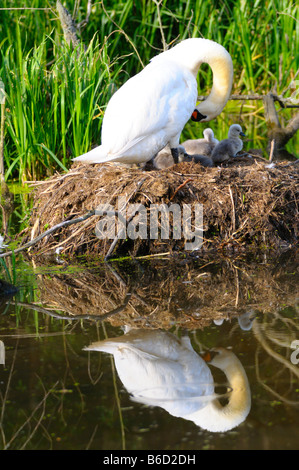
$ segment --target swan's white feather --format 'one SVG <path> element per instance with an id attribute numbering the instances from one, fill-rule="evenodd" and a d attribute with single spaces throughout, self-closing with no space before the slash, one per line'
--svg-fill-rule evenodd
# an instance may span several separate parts
<path id="1" fill-rule="evenodd" d="M 139 73 L 127 81 L 112 97 L 109 102 L 103 119 L 102 130 L 102 145 L 73 160 L 97 163 L 110 161 L 126 163 L 140 163 L 148 161 L 157 153 L 168 144 L 173 148 L 177 148 L 182 130 L 189 119 L 196 106 L 197 94 L 197 85 L 196 76 L 200 65 L 204 62 L 209 63 L 213 70 L 213 86 L 210 96 L 202 103 L 197 106 L 198 111 L 203 109 L 206 115 L 205 121 L 210 120 L 220 113 L 226 103 L 231 90 L 233 70 L 232 63 L 229 53 L 220 45 L 212 41 L 198 38 L 192 38 L 183 41 L 169 50 L 164 52 L 153 58 L 149 64 Z"/>
<path id="2" fill-rule="evenodd" d="M 224 372 L 232 390 L 228 405 L 224 407 L 220 404 L 214 391 L 214 382 L 212 374 L 207 364 L 193 349 L 189 338 L 183 335 L 181 339 L 168 332 L 153 330 L 132 329 L 122 336 L 93 343 L 85 349 L 107 352 L 113 354 L 117 371 L 120 379 L 134 400 L 152 406 L 159 406 L 166 410 L 174 416 L 181 417 L 192 421 L 199 426 L 213 432 L 219 432 L 231 429 L 243 422 L 249 412 L 251 404 L 250 389 L 247 377 L 243 366 L 234 354 L 230 351 L 218 347 L 215 351 L 216 355 L 210 363 Z"/>
<path id="3" fill-rule="evenodd" d="M 120 161 L 124 163 L 139 163 L 141 154 L 147 160 L 151 159 L 153 155 L 162 149 L 170 141 L 175 148 L 178 144 L 179 137 L 185 122 L 189 119 L 196 104 L 197 94 L 197 84 L 192 74 L 172 61 L 162 63 L 152 62 L 141 72 L 129 80 L 112 96 L 105 113 L 102 129 L 102 145 L 75 159 L 77 161 L 91 161 L 95 163 L 107 161 Z"/>

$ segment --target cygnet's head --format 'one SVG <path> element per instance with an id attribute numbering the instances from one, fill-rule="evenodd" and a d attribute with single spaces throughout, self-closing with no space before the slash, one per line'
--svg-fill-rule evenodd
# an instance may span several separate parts
<path id="1" fill-rule="evenodd" d="M 178 145 L 177 149 L 178 153 L 178 162 L 183 162 L 184 160 L 185 154 L 186 156 L 186 151 L 184 147 L 182 145 Z"/>
<path id="2" fill-rule="evenodd" d="M 206 141 L 211 142 L 213 142 L 215 140 L 214 135 L 214 133 L 212 129 L 210 128 L 206 128 L 203 132 L 204 137 Z"/>
<path id="3" fill-rule="evenodd" d="M 242 127 L 238 124 L 234 124 L 230 126 L 228 133 L 228 138 L 236 139 L 242 136 L 244 137 L 245 135 L 242 130 Z"/>
<path id="4" fill-rule="evenodd" d="M 249 311 L 242 314 L 238 317 L 238 322 L 240 326 L 240 327 L 243 331 L 247 331 L 251 330 L 253 323 L 254 319 L 255 321 L 256 316 L 255 312 L 253 310 L 249 310 Z"/>

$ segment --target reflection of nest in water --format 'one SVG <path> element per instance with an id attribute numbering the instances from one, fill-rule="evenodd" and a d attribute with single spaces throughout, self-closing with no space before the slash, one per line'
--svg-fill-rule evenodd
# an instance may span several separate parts
<path id="1" fill-rule="evenodd" d="M 36 184 L 35 203 L 31 219 L 31 237 L 33 238 L 59 223 L 79 217 L 103 204 L 108 204 L 117 211 L 119 197 L 125 197 L 128 204 L 141 204 L 148 210 L 151 204 L 179 204 L 181 208 L 184 203 L 190 205 L 194 215 L 194 203 L 203 204 L 204 243 L 202 251 L 215 250 L 230 250 L 245 251 L 250 248 L 276 249 L 298 243 L 299 166 L 279 163 L 273 168 L 266 168 L 265 163 L 260 163 L 252 158 L 236 158 L 219 168 L 206 168 L 194 163 L 182 163 L 162 171 L 145 171 L 108 164 L 102 165 L 74 165 L 66 175 L 56 175 L 48 180 Z M 78 223 L 61 228 L 39 242 L 33 249 L 41 253 L 52 253 L 58 248 L 69 256 L 84 254 L 106 256 L 113 241 L 106 238 L 101 240 L 96 237 L 95 228 L 100 218 L 98 214 Z M 185 239 L 174 240 L 172 236 L 173 232 L 170 219 L 170 239 L 132 239 L 118 240 L 113 252 L 116 257 L 130 253 L 134 256 L 177 251 L 184 251 Z M 149 234 L 149 215 L 147 230 Z"/>
<path id="2" fill-rule="evenodd" d="M 111 267 L 110 265 L 97 267 L 73 274 L 60 274 L 39 276 L 42 301 L 44 305 L 67 313 L 70 317 L 106 320 L 115 326 L 129 325 L 138 328 L 157 328 L 168 329 L 175 325 L 189 329 L 201 328 L 210 324 L 212 320 L 229 319 L 251 310 L 266 312 L 283 304 L 294 305 L 298 296 L 298 264 L 293 256 L 293 260 L 278 264 L 278 260 L 264 264 L 255 264 L 238 261 L 214 260 L 197 261 L 185 260 L 154 260 L 143 262 L 132 262 Z M 128 291 L 132 295 L 124 302 Z"/>

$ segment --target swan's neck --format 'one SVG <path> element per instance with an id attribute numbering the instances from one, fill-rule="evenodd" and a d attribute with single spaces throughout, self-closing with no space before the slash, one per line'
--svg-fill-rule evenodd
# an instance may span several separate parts
<path id="1" fill-rule="evenodd" d="M 216 431 L 225 431 L 234 428 L 244 421 L 249 412 L 251 404 L 251 400 L 250 389 L 247 377 L 243 367 L 236 371 L 236 370 L 233 364 L 224 371 L 227 377 L 230 386 L 232 390 L 229 396 L 229 402 L 224 406 L 222 406 L 218 399 L 214 400 L 210 405 L 210 412 L 214 415 L 214 419 L 210 426 L 214 426 Z"/>
<path id="2" fill-rule="evenodd" d="M 231 56 L 223 46 L 213 41 L 200 38 L 191 38 L 183 41 L 171 49 L 153 58 L 154 61 L 164 61 L 169 59 L 175 62 L 181 66 L 189 70 L 196 79 L 200 67 L 203 63 L 207 63 L 211 67 L 213 74 L 213 84 L 211 92 L 207 99 L 196 107 L 200 113 L 206 117 L 202 122 L 208 121 L 219 115 L 227 102 L 230 95 L 233 81 L 233 66 Z"/>
<path id="3" fill-rule="evenodd" d="M 187 419 L 191 419 L 202 428 L 212 432 L 224 432 L 234 428 L 245 420 L 250 410 L 251 404 L 251 400 L 250 389 L 247 377 L 243 367 L 237 358 L 223 370 L 228 380 L 229 385 L 232 390 L 229 396 L 229 401 L 226 405 L 222 406 L 218 399 L 215 399 L 206 406 L 206 407 L 192 415 L 186 416 Z"/>
<path id="4" fill-rule="evenodd" d="M 219 115 L 226 104 L 230 96 L 233 82 L 233 63 L 230 55 L 224 47 L 217 43 L 208 40 L 202 39 L 198 44 L 194 43 L 194 48 L 196 45 L 196 55 L 194 49 L 194 57 L 193 64 L 191 61 L 191 71 L 195 78 L 196 78 L 201 65 L 206 62 L 211 67 L 213 74 L 213 84 L 211 92 L 205 101 L 201 102 L 196 108 L 201 114 L 207 116 L 202 122 L 208 121 Z"/>
<path id="5" fill-rule="evenodd" d="M 201 63 L 205 62 L 211 67 L 213 74 L 213 84 L 211 92 L 207 98 L 195 108 L 203 115 L 207 117 L 201 121 L 208 121 L 219 115 L 230 97 L 233 80 L 233 67 L 230 55 L 222 48 L 220 50 L 221 54 L 217 55 L 214 49 L 212 51 Z M 196 76 L 199 69 L 199 67 L 191 72 Z"/>

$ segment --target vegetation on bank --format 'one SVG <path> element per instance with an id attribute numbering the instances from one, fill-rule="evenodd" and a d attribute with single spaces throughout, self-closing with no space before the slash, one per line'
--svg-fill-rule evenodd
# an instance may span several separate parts
<path id="1" fill-rule="evenodd" d="M 286 97 L 295 93 L 296 73 L 298 69 L 299 29 L 299 9 L 297 4 L 283 0 L 230 1 L 226 0 L 211 2 L 203 0 L 197 2 L 164 0 L 126 0 L 93 2 L 89 13 L 87 6 L 91 3 L 86 0 L 67 0 L 64 4 L 73 15 L 80 28 L 81 47 L 74 51 L 65 43 L 62 30 L 53 1 L 31 0 L 22 1 L 3 0 L 0 12 L 0 77 L 4 84 L 6 100 L 5 109 L 4 157 L 5 179 L 9 182 L 41 179 L 57 170 L 66 170 L 70 167 L 71 158 L 85 152 L 95 143 L 100 143 L 100 130 L 105 107 L 114 90 L 148 63 L 149 59 L 177 40 L 202 36 L 217 41 L 225 46 L 232 55 L 235 71 L 233 93 L 257 93 L 264 94 L 274 88 Z M 240 119 L 240 112 L 252 146 L 266 147 L 266 127 L 261 102 L 238 102 L 229 103 L 226 111 L 212 125 L 218 132 L 218 138 L 224 137 L 232 119 Z M 199 79 L 200 90 L 202 94 L 208 93 L 212 78 L 209 67 L 203 67 Z M 204 126 L 189 122 L 184 131 L 184 137 L 195 137 L 202 132 Z M 283 124 L 293 115 L 291 110 L 285 109 L 279 113 Z M 290 152 L 295 148 L 296 138 L 292 140 Z"/>

